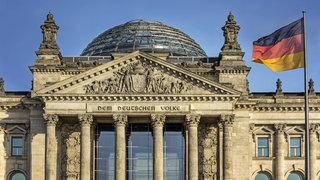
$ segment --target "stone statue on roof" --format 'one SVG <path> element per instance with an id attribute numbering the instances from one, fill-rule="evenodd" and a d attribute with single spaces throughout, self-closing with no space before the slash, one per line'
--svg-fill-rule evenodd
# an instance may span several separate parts
<path id="1" fill-rule="evenodd" d="M 237 50 L 241 50 L 240 46 L 237 40 L 239 29 L 240 31 L 240 27 L 237 25 L 235 19 L 234 21 L 234 17 L 231 12 L 230 12 L 228 16 L 228 20 L 226 22 L 225 26 L 222 27 L 222 29 L 224 33 L 225 41 L 223 46 L 221 50 L 223 51 L 227 51 L 232 50 L 232 51 Z"/>

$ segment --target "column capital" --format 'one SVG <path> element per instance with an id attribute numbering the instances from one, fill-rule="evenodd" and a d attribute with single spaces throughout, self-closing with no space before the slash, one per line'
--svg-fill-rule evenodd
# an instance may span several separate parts
<path id="1" fill-rule="evenodd" d="M 319 132 L 320 128 L 320 124 L 318 123 L 311 123 L 309 129 L 310 127 L 310 133 L 315 133 Z"/>
<path id="2" fill-rule="evenodd" d="M 165 121 L 166 115 L 164 114 L 151 114 L 151 123 L 152 127 L 163 127 Z"/>
<path id="3" fill-rule="evenodd" d="M 115 126 L 126 126 L 126 125 L 128 121 L 127 115 L 123 114 L 113 114 L 113 118 Z"/>
<path id="4" fill-rule="evenodd" d="M 220 117 L 220 122 L 224 125 L 233 125 L 234 120 L 235 116 L 234 114 L 221 114 Z"/>
<path id="5" fill-rule="evenodd" d="M 6 124 L 2 123 L 0 123 L 0 134 L 4 134 L 6 129 Z"/>
<path id="6" fill-rule="evenodd" d="M 79 121 L 81 125 L 91 125 L 93 121 L 93 115 L 91 114 L 79 114 L 78 117 Z"/>
<path id="7" fill-rule="evenodd" d="M 274 124 L 275 129 L 277 133 L 282 133 L 283 134 L 285 130 L 287 125 L 284 123 L 277 123 L 279 124 Z"/>
<path id="8" fill-rule="evenodd" d="M 199 125 L 201 115 L 199 114 L 187 114 L 186 117 L 186 123 L 188 127 L 194 126 L 198 126 L 198 123 Z"/>
<path id="9" fill-rule="evenodd" d="M 57 114 L 44 114 L 43 116 L 47 124 L 47 125 L 51 125 L 54 126 L 58 123 L 59 119 L 59 118 Z"/>

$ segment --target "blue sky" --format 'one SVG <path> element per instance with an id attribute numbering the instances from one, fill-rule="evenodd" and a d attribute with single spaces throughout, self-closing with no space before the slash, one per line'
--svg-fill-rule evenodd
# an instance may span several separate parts
<path id="1" fill-rule="evenodd" d="M 131 20 L 144 18 L 156 20 L 168 25 L 179 29 L 187 34 L 197 42 L 206 52 L 208 56 L 218 56 L 224 40 L 221 28 L 225 23 L 228 14 L 231 10 L 240 28 L 238 40 L 245 54 L 244 59 L 247 65 L 252 68 L 248 78 L 250 82 L 250 92 L 274 92 L 276 88 L 276 79 L 281 78 L 284 92 L 303 92 L 303 69 L 300 69 L 278 73 L 273 72 L 263 65 L 251 62 L 252 42 L 263 36 L 267 35 L 287 24 L 302 17 L 302 10 L 307 11 L 306 17 L 307 27 L 307 44 L 308 76 L 314 80 L 316 92 L 320 90 L 320 1 L 316 0 L 304 1 L 300 0 L 270 0 L 266 1 L 250 0 L 165 0 L 158 1 L 152 0 L 95 0 L 91 1 L 85 0 L 70 1 L 62 0 L 49 1 L 39 0 L 0 0 L 0 75 L 5 81 L 5 89 L 9 91 L 29 91 L 31 87 L 32 74 L 28 69 L 34 62 L 36 58 L 35 52 L 39 47 L 42 40 L 42 36 L 40 27 L 50 10 L 54 15 L 57 25 L 60 26 L 57 41 L 63 56 L 78 56 L 87 45 L 99 34 L 108 29 Z"/>

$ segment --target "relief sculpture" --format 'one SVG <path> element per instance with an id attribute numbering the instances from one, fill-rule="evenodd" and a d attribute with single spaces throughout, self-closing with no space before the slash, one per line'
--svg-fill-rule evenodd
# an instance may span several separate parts
<path id="1" fill-rule="evenodd" d="M 114 73 L 112 78 L 107 79 L 100 81 L 95 81 L 83 87 L 86 93 L 96 94 L 105 93 L 115 94 L 128 93 L 146 93 L 163 94 L 167 94 L 184 93 L 192 89 L 192 85 L 188 83 L 179 80 L 163 73 L 159 70 L 153 67 L 147 65 L 140 62 L 134 64 L 130 64 L 126 67 L 121 68 L 121 69 Z"/>
<path id="2" fill-rule="evenodd" d="M 62 137 L 61 146 L 62 146 L 61 151 L 62 156 L 61 157 L 61 162 L 62 178 L 60 179 L 67 180 L 79 180 L 80 178 L 80 126 L 77 124 L 65 124 L 61 126 L 61 139 Z"/>
<path id="3" fill-rule="evenodd" d="M 201 174 L 201 176 L 199 176 L 199 179 L 204 180 L 208 180 L 217 179 L 217 150 L 218 146 L 217 137 L 217 126 L 214 124 L 200 124 L 199 127 L 199 159 L 199 174 Z"/>

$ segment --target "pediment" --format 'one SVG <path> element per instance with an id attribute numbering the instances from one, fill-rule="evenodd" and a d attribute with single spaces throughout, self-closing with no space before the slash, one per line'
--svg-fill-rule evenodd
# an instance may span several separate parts
<path id="1" fill-rule="evenodd" d="M 240 92 L 231 88 L 212 81 L 182 68 L 176 66 L 150 54 L 138 51 L 136 51 L 120 58 L 91 69 L 87 71 L 42 89 L 36 92 L 37 96 L 58 95 L 92 95 L 96 96 L 125 95 L 160 95 L 158 94 L 167 95 L 217 95 L 240 96 Z"/>
<path id="2" fill-rule="evenodd" d="M 268 127 L 266 126 L 262 126 L 258 128 L 257 128 L 252 131 L 253 134 L 270 134 L 270 135 L 274 134 L 274 131 Z"/>

